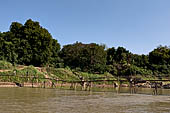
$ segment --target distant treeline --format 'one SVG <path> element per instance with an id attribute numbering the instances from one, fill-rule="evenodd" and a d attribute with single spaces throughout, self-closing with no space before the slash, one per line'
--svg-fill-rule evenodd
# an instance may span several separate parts
<path id="1" fill-rule="evenodd" d="M 68 67 L 74 69 L 78 71 L 82 71 L 92 73 L 101 73 L 108 72 L 114 75 L 138 75 L 136 74 L 145 75 L 166 75 L 170 74 L 170 48 L 166 46 L 160 46 L 152 51 L 147 55 L 140 55 L 134 54 L 122 47 L 114 48 L 114 47 L 106 49 L 105 45 L 101 45 L 94 43 L 86 44 L 80 43 L 82 42 L 77 42 L 73 44 L 66 45 L 61 49 L 59 44 L 57 40 L 52 37 L 48 30 L 40 26 L 39 22 L 33 21 L 30 19 L 23 25 L 17 22 L 13 22 L 10 27 L 9 31 L 0 33 L 0 60 L 5 60 L 10 62 L 15 65 L 16 64 L 26 65 L 43 66 L 52 66 L 57 68 L 64 67 Z"/>

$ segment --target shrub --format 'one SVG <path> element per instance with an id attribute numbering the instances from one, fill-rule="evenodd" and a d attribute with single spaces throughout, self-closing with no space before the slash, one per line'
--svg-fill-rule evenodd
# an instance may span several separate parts
<path id="1" fill-rule="evenodd" d="M 13 68 L 12 64 L 6 61 L 0 61 L 0 69 L 12 69 Z"/>

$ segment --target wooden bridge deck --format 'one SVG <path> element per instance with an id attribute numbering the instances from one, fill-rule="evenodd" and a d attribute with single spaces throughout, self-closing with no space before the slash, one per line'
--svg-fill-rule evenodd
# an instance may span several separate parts
<path id="1" fill-rule="evenodd" d="M 126 79 L 127 78 L 121 79 L 116 79 L 113 77 L 105 77 L 91 78 L 86 79 L 82 80 L 67 80 L 52 78 L 41 77 L 33 76 L 17 76 L 15 77 L 24 78 L 38 79 L 51 80 L 56 81 L 67 82 L 74 83 L 89 82 L 119 82 L 117 81 L 122 82 L 130 82 L 130 80 Z M 156 79 L 152 80 L 131 80 L 138 83 L 153 82 L 166 82 L 170 81 L 170 79 L 163 79 L 165 80 L 159 79 Z M 9 77 L 13 77 L 16 75 L 1 75 L 0 77 L 4 77 L 5 76 Z"/>

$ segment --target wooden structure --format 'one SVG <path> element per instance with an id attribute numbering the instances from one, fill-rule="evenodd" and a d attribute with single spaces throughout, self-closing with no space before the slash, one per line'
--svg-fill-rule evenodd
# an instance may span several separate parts
<path id="1" fill-rule="evenodd" d="M 35 82 L 34 81 L 38 79 L 44 80 L 42 84 L 41 82 L 41 87 L 46 88 L 47 86 L 53 88 L 55 88 L 58 83 L 60 82 L 61 86 L 62 87 L 64 83 L 69 83 L 70 85 L 70 89 L 76 89 L 79 84 L 82 88 L 82 90 L 91 90 L 91 87 L 92 89 L 94 83 L 101 82 L 103 83 L 103 86 L 104 88 L 107 82 L 112 82 L 113 87 L 121 87 L 121 84 L 124 82 L 128 82 L 129 84 L 130 89 L 130 93 L 136 93 L 136 88 L 138 83 L 146 83 L 148 82 L 152 84 L 153 92 L 154 95 L 156 95 L 158 94 L 158 90 L 157 89 L 161 86 L 162 86 L 161 82 L 166 82 L 170 81 L 170 79 L 164 80 L 160 79 L 154 80 L 143 80 L 129 77 L 129 78 L 124 79 L 120 79 L 120 77 L 119 77 L 116 79 L 112 77 L 103 77 L 93 78 L 89 78 L 86 80 L 82 77 L 79 76 L 79 80 L 72 81 L 59 79 L 49 78 L 42 78 L 35 76 L 23 76 L 9 75 L 10 76 L 3 75 L 7 77 L 8 77 L 9 81 L 11 78 L 9 77 L 20 77 L 18 78 L 23 79 L 28 78 L 26 79 L 31 79 L 31 87 L 33 88 L 35 86 Z M 21 83 L 13 81 L 18 87 L 24 87 L 24 83 Z M 49 85 L 48 81 L 52 81 Z M 1 75 L 0 77 L 2 77 Z"/>

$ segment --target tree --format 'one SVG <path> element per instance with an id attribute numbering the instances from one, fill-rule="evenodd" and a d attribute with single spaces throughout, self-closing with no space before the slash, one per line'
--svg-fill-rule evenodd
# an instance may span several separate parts
<path id="1" fill-rule="evenodd" d="M 26 41 L 23 40 L 23 46 L 25 46 L 24 48 L 28 48 L 26 49 L 25 49 L 24 58 L 21 56 L 19 57 L 23 58 L 26 62 L 25 63 L 29 65 L 32 64 L 36 66 L 44 65 L 49 63 L 50 58 L 52 54 L 51 49 L 52 51 L 52 37 L 50 33 L 44 28 L 42 28 L 39 24 L 39 22 L 35 22 L 30 19 L 28 20 L 27 20 L 23 27 L 23 37 Z M 25 43 L 27 44 L 24 44 Z"/>
<path id="2" fill-rule="evenodd" d="M 104 47 L 94 43 L 88 44 L 84 44 L 77 42 L 76 43 L 67 45 L 65 45 L 62 49 L 60 53 L 61 58 L 63 58 L 65 66 L 68 66 L 72 68 L 79 68 L 83 71 L 90 72 L 95 73 L 93 72 L 103 73 L 105 69 L 106 61 L 106 52 L 104 51 Z"/>
<path id="3" fill-rule="evenodd" d="M 107 71 L 114 75 L 120 75 L 124 74 L 122 72 L 127 69 L 130 64 L 131 60 L 131 53 L 129 51 L 122 47 L 118 47 L 116 50 L 113 46 L 111 49 L 110 47 L 107 51 Z"/>
<path id="4" fill-rule="evenodd" d="M 3 60 L 4 58 L 3 46 L 4 44 L 3 34 L 0 32 L 0 60 Z"/>
<path id="5" fill-rule="evenodd" d="M 133 54 L 132 59 L 132 64 L 136 66 L 144 68 L 148 68 L 149 66 L 149 59 L 148 55 L 141 55 Z"/>
<path id="6" fill-rule="evenodd" d="M 51 47 L 52 51 L 51 49 L 52 54 L 50 58 L 50 65 L 52 65 L 54 67 L 62 67 L 62 60 L 59 56 L 58 53 L 59 55 L 60 49 L 60 45 L 57 40 L 53 39 L 52 42 L 52 49 Z"/>
<path id="7" fill-rule="evenodd" d="M 170 48 L 169 48 L 166 46 L 162 47 L 164 46 L 159 46 L 159 47 L 155 49 L 151 52 L 149 54 L 149 62 L 152 64 L 162 65 L 166 64 L 170 64 Z"/>
<path id="8" fill-rule="evenodd" d="M 55 57 L 59 57 L 57 56 L 59 49 L 60 51 L 60 46 L 57 40 L 53 39 L 50 33 L 44 28 L 40 26 L 39 22 L 33 21 L 30 19 L 26 21 L 24 25 L 21 24 L 17 22 L 13 22 L 10 27 L 10 31 L 3 33 L 3 40 L 2 38 L 0 39 L 4 41 L 3 42 L 0 46 L 4 48 L 3 53 L 7 53 L 11 55 L 9 56 L 4 56 L 8 61 L 17 63 L 22 64 L 38 66 L 44 65 L 48 64 L 58 58 L 53 58 Z M 14 57 L 12 61 L 10 57 Z"/>
<path id="9" fill-rule="evenodd" d="M 106 53 L 107 51 L 107 65 L 113 65 L 115 62 L 116 53 L 116 49 L 113 47 L 108 49 L 107 49 Z"/>
<path id="10" fill-rule="evenodd" d="M 122 47 L 118 47 L 116 51 L 115 60 L 116 62 L 124 64 L 127 64 L 129 59 L 130 53 L 129 51 Z"/>

